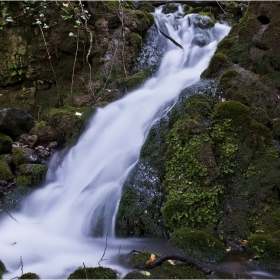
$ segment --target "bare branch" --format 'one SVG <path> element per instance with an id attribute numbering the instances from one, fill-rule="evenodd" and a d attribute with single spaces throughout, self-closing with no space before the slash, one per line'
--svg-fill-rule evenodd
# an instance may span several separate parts
<path id="1" fill-rule="evenodd" d="M 88 280 L 88 277 L 86 267 L 83 261 L 84 271 L 85 269 L 86 280 Z"/>
<path id="2" fill-rule="evenodd" d="M 106 236 L 106 242 L 104 251 L 102 256 L 99 262 L 98 263 L 100 267 L 100 262 L 103 261 L 107 260 L 102 258 L 105 256 L 105 255 L 107 247 L 107 241 L 108 233 Z"/>
<path id="3" fill-rule="evenodd" d="M 75 56 L 73 65 L 72 74 L 71 86 L 70 95 L 71 103 L 73 106 L 73 86 L 74 80 L 75 68 L 77 57 L 78 50 L 79 38 L 79 31 L 80 29 L 78 28 L 77 40 L 76 47 Z"/>

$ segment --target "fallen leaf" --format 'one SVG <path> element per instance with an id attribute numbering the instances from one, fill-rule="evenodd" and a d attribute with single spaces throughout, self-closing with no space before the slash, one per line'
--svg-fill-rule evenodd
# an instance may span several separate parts
<path id="1" fill-rule="evenodd" d="M 70 3 L 62 3 L 63 6 L 67 8 L 69 4 Z"/>
<path id="2" fill-rule="evenodd" d="M 146 276 L 150 276 L 152 274 L 150 272 L 146 271 L 141 271 L 139 272 Z"/>
<path id="3" fill-rule="evenodd" d="M 150 259 L 145 263 L 148 264 L 156 260 L 156 258 L 154 254 L 153 255 L 152 253 Z"/>
<path id="4" fill-rule="evenodd" d="M 172 260 L 168 260 L 168 261 L 171 265 L 175 265 L 173 261 Z"/>

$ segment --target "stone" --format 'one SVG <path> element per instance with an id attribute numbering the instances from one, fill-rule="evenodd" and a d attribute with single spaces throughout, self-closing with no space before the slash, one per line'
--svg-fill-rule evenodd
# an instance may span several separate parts
<path id="1" fill-rule="evenodd" d="M 15 137 L 19 135 L 24 133 L 28 133 L 34 125 L 34 122 L 33 117 L 20 108 L 9 108 L 5 109 L 1 109 L 0 112 L 0 132 L 2 132 L 12 137 Z"/>

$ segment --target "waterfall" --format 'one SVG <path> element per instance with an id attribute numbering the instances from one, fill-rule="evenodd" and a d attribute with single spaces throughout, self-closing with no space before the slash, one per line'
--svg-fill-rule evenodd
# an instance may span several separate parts
<path id="1" fill-rule="evenodd" d="M 54 155 L 51 162 L 45 185 L 25 199 L 20 211 L 11 214 L 19 223 L 9 217 L 2 218 L 0 225 L 0 257 L 10 272 L 4 276 L 10 278 L 20 275 L 19 260 L 22 256 L 24 272 L 35 272 L 42 278 L 65 278 L 75 269 L 84 263 L 88 266 L 96 266 L 102 255 L 105 244 L 105 238 L 108 234 L 108 247 L 105 255 L 108 261 L 100 264 L 120 269 L 112 260 L 114 252 L 118 243 L 114 235 L 114 220 L 121 195 L 122 185 L 129 172 L 137 162 L 141 147 L 152 124 L 166 112 L 171 104 L 178 96 L 182 89 L 197 82 L 202 72 L 207 66 L 211 56 L 214 52 L 218 42 L 228 33 L 230 27 L 217 23 L 211 29 L 202 29 L 195 26 L 195 15 L 182 17 L 180 9 L 177 13 L 166 15 L 162 13 L 160 7 L 153 13 L 164 32 L 182 46 L 183 50 L 166 38 L 165 52 L 157 73 L 140 88 L 129 93 L 125 97 L 102 108 L 98 109 L 90 121 L 87 129 L 81 136 L 78 142 L 60 162 L 58 154 Z M 202 47 L 196 44 L 192 39 L 199 34 L 208 42 Z"/>

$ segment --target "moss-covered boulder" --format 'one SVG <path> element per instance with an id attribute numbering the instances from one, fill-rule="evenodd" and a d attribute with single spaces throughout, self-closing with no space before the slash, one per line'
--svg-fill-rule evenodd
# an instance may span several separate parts
<path id="1" fill-rule="evenodd" d="M 23 274 L 17 279 L 40 279 L 40 278 L 36 273 L 28 272 Z"/>
<path id="2" fill-rule="evenodd" d="M 37 156 L 36 155 L 34 150 L 23 146 L 19 146 L 17 147 L 13 147 L 12 151 L 12 155 L 13 161 L 16 167 L 18 167 L 22 164 L 31 163 L 35 163 L 39 161 Z"/>
<path id="3" fill-rule="evenodd" d="M 170 246 L 181 252 L 186 255 L 196 259 L 200 261 L 207 262 L 214 262 L 222 258 L 226 253 L 225 247 L 224 247 L 223 243 L 213 237 L 202 231 L 197 230 L 189 228 L 181 228 L 181 229 L 174 231 L 171 235 L 169 242 Z"/>
<path id="4" fill-rule="evenodd" d="M 12 147 L 12 143 L 13 143 L 12 139 L 8 136 L 4 134 L 0 133 L 0 154 L 10 153 L 9 152 L 11 151 Z"/>
<path id="5" fill-rule="evenodd" d="M 150 73 L 147 71 L 142 71 L 144 72 L 139 72 L 130 76 L 127 77 L 124 81 L 125 87 L 126 85 L 127 90 L 132 90 L 139 86 L 149 77 Z"/>
<path id="6" fill-rule="evenodd" d="M 2 160 L 0 160 L 0 176 L 1 180 L 8 181 L 12 180 L 13 178 L 13 174 L 9 165 L 6 161 Z"/>
<path id="7" fill-rule="evenodd" d="M 36 121 L 34 127 L 30 130 L 30 134 L 33 135 L 37 135 L 39 144 L 40 143 L 47 143 L 58 140 L 59 139 L 59 135 L 52 126 L 51 126 L 45 121 Z"/>
<path id="8" fill-rule="evenodd" d="M 90 267 L 88 268 L 79 268 L 72 273 L 71 273 L 67 279 L 117 279 L 117 276 L 116 271 L 113 270 L 113 269 L 102 267 Z"/>
<path id="9" fill-rule="evenodd" d="M 20 186 L 28 187 L 32 187 L 39 183 L 40 182 L 42 182 L 45 178 L 47 170 L 48 169 L 46 165 L 40 164 L 23 164 L 19 166 L 20 176 L 17 177 L 17 184 Z"/>
<path id="10" fill-rule="evenodd" d="M 170 263 L 169 261 L 165 261 L 160 265 L 154 268 L 140 271 L 133 271 L 127 274 L 123 279 L 206 279 L 206 278 L 203 272 L 197 270 L 193 267 L 187 264 L 178 264 Z M 140 253 L 136 253 L 131 255 L 129 262 L 133 267 L 141 266 L 145 265 L 147 261 L 151 258 L 151 252 L 142 252 Z M 160 256 L 154 253 L 154 258 L 158 258 Z"/>
<path id="11" fill-rule="evenodd" d="M 280 236 L 279 231 L 269 235 L 257 234 L 253 235 L 248 241 L 247 248 L 250 253 L 251 253 L 253 258 L 257 260 L 258 260 L 259 265 L 263 266 L 262 267 L 271 269 L 275 268 L 279 269 L 280 265 L 280 242 L 279 238 Z"/>
<path id="12" fill-rule="evenodd" d="M 73 144 L 77 139 L 79 135 L 84 124 L 85 118 L 89 117 L 86 113 L 85 115 L 86 109 L 77 111 L 77 108 L 69 107 L 60 109 L 54 108 L 45 113 L 42 117 L 48 124 L 47 126 L 45 123 L 41 122 L 37 124 L 37 130 L 33 129 L 32 133 L 42 135 L 41 138 L 43 141 L 45 133 L 50 130 L 48 126 L 49 125 L 52 127 L 51 131 L 55 132 L 57 138 L 62 142 L 66 142 L 69 144 Z"/>

